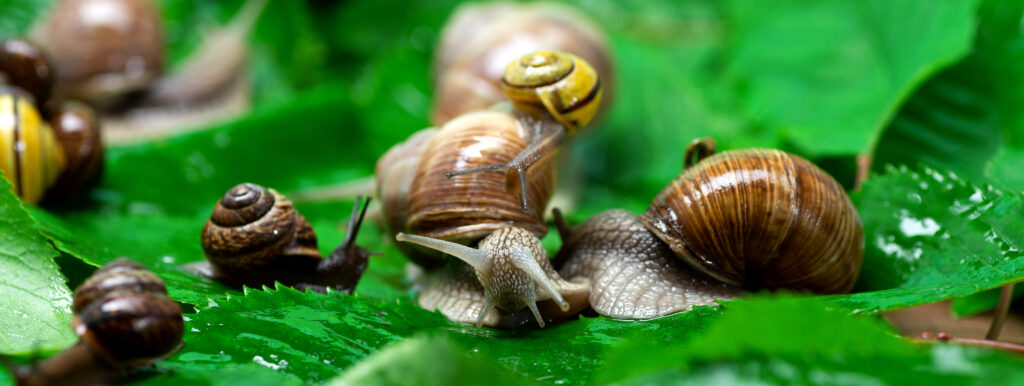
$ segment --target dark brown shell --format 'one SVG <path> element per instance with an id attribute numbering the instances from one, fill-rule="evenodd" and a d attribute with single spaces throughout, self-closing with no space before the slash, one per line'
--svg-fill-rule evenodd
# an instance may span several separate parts
<path id="1" fill-rule="evenodd" d="M 147 0 L 63 0 L 58 3 L 38 28 L 36 37 L 52 59 L 58 78 L 58 88 L 64 96 L 96 101 L 148 87 L 163 72 L 164 58 L 164 44 L 162 28 L 162 20 L 156 7 Z"/>
<path id="2" fill-rule="evenodd" d="M 215 206 L 211 218 L 204 226 L 201 237 L 202 247 L 209 261 L 216 266 L 227 269 L 245 269 L 265 266 L 280 256 L 289 256 L 305 259 L 323 259 L 317 248 L 316 236 L 308 220 L 296 211 L 291 201 L 272 189 L 249 183 L 242 183 L 230 189 Z"/>
<path id="3" fill-rule="evenodd" d="M 404 228 L 404 232 L 466 244 L 480 239 L 502 227 L 515 226 L 525 229 L 539 237 L 546 233 L 546 225 L 543 220 L 543 211 L 553 191 L 555 178 L 551 157 L 545 157 L 528 169 L 526 198 L 531 205 L 530 212 L 524 212 L 519 200 L 518 179 L 510 180 L 504 170 L 498 170 L 446 177 L 446 172 L 506 163 L 516 157 L 529 143 L 528 130 L 514 113 L 491 110 L 466 114 L 446 124 L 428 142 L 422 154 L 408 189 L 408 216 Z"/>
<path id="4" fill-rule="evenodd" d="M 100 123 L 94 110 L 85 104 L 77 102 L 67 101 L 58 104 L 49 114 L 51 126 L 60 145 L 68 166 L 62 171 L 55 184 L 47 193 L 63 197 L 74 194 L 96 183 L 103 169 L 104 150 L 102 144 L 100 129 Z"/>
<path id="5" fill-rule="evenodd" d="M 111 363 L 121 366 L 135 366 L 161 357 L 173 351 L 181 344 L 184 328 L 182 313 L 178 304 L 166 296 L 147 292 L 116 292 L 108 295 L 86 306 L 75 320 L 74 328 L 79 337 L 95 351 L 104 355 Z"/>
<path id="6" fill-rule="evenodd" d="M 26 40 L 17 38 L 10 38 L 0 42 L 0 83 L 11 84 L 24 90 L 33 96 L 35 105 L 42 106 L 48 102 L 53 87 L 54 79 L 53 70 L 46 57 L 38 47 Z"/>
<path id="7" fill-rule="evenodd" d="M 442 124 L 464 113 L 484 109 L 507 99 L 501 89 L 501 80 L 507 64 L 525 54 L 542 49 L 572 53 L 589 62 L 599 74 L 604 94 L 600 110 L 604 110 L 611 101 L 614 87 L 610 51 L 604 35 L 596 25 L 583 14 L 567 6 L 554 4 L 489 3 L 462 5 L 451 17 L 443 30 L 434 63 L 435 83 L 435 102 L 433 117 L 434 124 Z"/>
<path id="8" fill-rule="evenodd" d="M 752 149 L 725 152 L 706 158 L 685 170 L 655 198 L 642 217 L 644 224 L 688 263 L 722 282 L 749 288 L 808 290 L 820 293 L 841 293 L 851 290 L 859 272 L 863 255 L 863 232 L 858 214 L 842 187 L 830 176 L 803 158 L 775 150 Z"/>
<path id="9" fill-rule="evenodd" d="M 162 280 L 156 275 L 140 264 L 126 258 L 120 258 L 106 264 L 95 272 L 77 288 L 74 295 L 73 314 L 80 314 L 84 308 L 98 299 L 116 293 L 125 292 L 136 293 L 143 292 L 166 296 L 167 290 Z"/>

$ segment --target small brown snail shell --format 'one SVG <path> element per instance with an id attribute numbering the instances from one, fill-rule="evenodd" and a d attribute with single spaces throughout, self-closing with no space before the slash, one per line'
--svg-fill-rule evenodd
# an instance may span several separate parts
<path id="1" fill-rule="evenodd" d="M 177 303 L 170 299 L 160 278 L 137 263 L 123 258 L 108 263 L 83 283 L 75 293 L 73 328 L 80 339 L 77 344 L 37 365 L 17 370 L 18 385 L 85 384 L 107 384 L 115 382 L 129 371 L 164 358 L 180 348 L 184 331 L 184 322 L 181 310 Z"/>
<path id="2" fill-rule="evenodd" d="M 0 134 L 0 169 L 5 177 L 12 183 L 12 190 L 28 203 L 37 203 L 45 194 L 67 197 L 95 182 L 102 170 L 103 151 L 100 141 L 99 123 L 90 109 L 83 105 L 70 102 L 57 104 L 50 112 L 50 126 L 42 117 L 25 92 L 17 88 L 0 85 L 0 119 Z"/>
<path id="3" fill-rule="evenodd" d="M 603 212 L 572 231 L 565 225 L 558 226 L 566 244 L 556 260 L 562 264 L 560 271 L 567 278 L 585 277 L 592 281 L 591 302 L 596 312 L 620 318 L 648 318 L 688 309 L 692 306 L 735 296 L 739 289 L 783 289 L 809 291 L 826 294 L 849 292 L 857 278 L 863 256 L 863 232 L 858 214 L 840 185 L 829 175 L 800 157 L 779 151 L 758 149 L 729 151 L 714 155 L 714 142 L 707 139 L 694 142 L 687 151 L 686 169 L 655 198 L 647 211 L 640 218 L 621 211 Z M 671 302 L 654 294 L 673 293 Z M 617 299 L 639 299 L 624 306 Z M 686 267 L 671 260 L 677 258 L 686 263 Z M 609 272 L 626 272 L 623 277 Z M 631 297 L 640 292 L 644 297 Z M 636 286 L 652 288 L 641 290 Z"/>
<path id="4" fill-rule="evenodd" d="M 608 106 L 614 83 L 612 76 L 612 63 L 606 38 L 596 24 L 583 14 L 568 6 L 549 3 L 518 4 L 514 3 L 463 4 L 454 12 L 443 29 L 434 63 L 435 95 L 433 122 L 440 125 L 464 113 L 487 108 L 505 99 L 500 80 L 507 64 L 524 54 L 543 49 L 570 53 L 580 57 L 592 64 L 604 84 L 606 99 L 599 103 L 602 111 Z"/>
<path id="5" fill-rule="evenodd" d="M 296 211 L 290 200 L 274 190 L 250 183 L 243 183 L 232 188 L 218 201 L 208 222 L 204 225 L 201 236 L 201 244 L 209 263 L 200 263 L 189 267 L 202 275 L 235 287 L 272 285 L 276 281 L 291 286 L 325 292 L 327 288 L 351 293 L 366 267 L 369 252 L 354 243 L 369 201 L 358 198 L 349 222 L 349 231 L 344 242 L 325 260 L 319 252 L 315 233 L 308 220 Z"/>
<path id="6" fill-rule="evenodd" d="M 26 40 L 17 38 L 11 38 L 0 41 L 0 83 L 12 85 L 28 92 L 34 99 L 32 103 L 40 106 L 48 101 L 53 88 L 54 76 L 48 60 L 39 48 Z"/>
<path id="7" fill-rule="evenodd" d="M 471 266 L 479 283 L 479 287 L 473 286 L 469 275 L 460 275 L 465 281 L 443 281 L 437 286 L 429 286 L 420 297 L 420 306 L 429 309 L 438 309 L 452 320 L 463 322 L 472 322 L 472 313 L 476 311 L 475 322 L 478 327 L 486 322 L 490 326 L 498 325 L 501 316 L 493 308 L 509 313 L 529 309 L 540 327 L 545 327 L 545 318 L 538 306 L 538 302 L 552 300 L 561 312 L 567 315 L 575 314 L 585 307 L 589 284 L 586 278 L 571 282 L 561 278 L 551 265 L 539 239 L 527 230 L 515 227 L 504 227 L 493 232 L 481 241 L 477 249 L 446 241 L 401 233 L 395 236 L 397 241 L 413 243 L 440 251 L 452 256 Z M 481 288 L 483 293 L 482 306 L 479 297 Z M 453 270 L 460 271 L 458 265 Z"/>

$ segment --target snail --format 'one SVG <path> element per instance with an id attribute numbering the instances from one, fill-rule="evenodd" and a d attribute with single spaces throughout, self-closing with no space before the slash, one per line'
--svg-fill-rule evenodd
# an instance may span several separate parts
<path id="1" fill-rule="evenodd" d="M 19 39 L 10 39 L 0 43 L 0 70 L 12 85 L 0 85 L 0 118 L 0 142 L 0 171 L 12 184 L 12 190 L 28 203 L 38 203 L 46 193 L 55 196 L 69 196 L 96 182 L 102 171 L 103 151 L 98 120 L 92 109 L 78 102 L 40 99 L 50 94 L 47 86 L 50 68 L 30 43 Z M 47 106 L 48 124 L 36 106 Z M 34 94 L 15 86 L 24 86 L 34 90 Z"/>
<path id="2" fill-rule="evenodd" d="M 593 21 L 573 8 L 561 4 L 543 3 L 522 4 L 512 3 L 463 4 L 451 16 L 443 29 L 434 60 L 435 104 L 431 119 L 438 126 L 456 117 L 468 112 L 484 109 L 505 100 L 500 79 L 507 64 L 523 54 L 543 49 L 567 52 L 581 57 L 594 67 L 604 84 L 604 99 L 601 110 L 607 107 L 613 87 L 612 64 L 606 37 Z"/>
<path id="3" fill-rule="evenodd" d="M 181 310 L 177 303 L 168 297 L 162 280 L 144 267 L 128 259 L 121 258 L 113 261 L 98 270 L 76 290 L 73 305 L 74 318 L 71 325 L 80 339 L 78 343 L 41 363 L 16 370 L 19 385 L 82 384 L 112 384 L 132 370 L 168 356 L 181 347 L 184 330 L 184 322 Z"/>
<path id="4" fill-rule="evenodd" d="M 184 128 L 239 114 L 249 107 L 249 86 L 243 75 L 247 56 L 246 37 L 267 4 L 267 0 L 249 0 L 228 25 L 206 34 L 200 46 L 169 73 L 165 72 L 165 44 L 160 11 L 148 0 L 62 0 L 34 27 L 32 37 L 54 61 L 56 73 L 56 94 L 84 100 L 102 111 L 107 133 L 103 140 L 113 143 L 129 142 L 165 135 Z"/>
<path id="5" fill-rule="evenodd" d="M 588 122 L 596 111 L 602 90 L 595 72 L 583 60 L 568 54 L 540 50 L 509 63 L 506 73 L 506 92 L 514 102 L 495 105 L 491 109 L 463 114 L 438 129 L 429 129 L 413 135 L 409 140 L 392 148 L 377 163 L 378 191 L 387 228 L 392 235 L 402 233 L 439 239 L 465 245 L 473 245 L 489 235 L 512 226 L 536 239 L 546 233 L 543 212 L 552 193 L 555 178 L 552 155 L 570 131 Z M 403 253 L 419 265 L 433 272 L 465 272 L 465 267 L 439 268 L 447 261 L 436 252 L 400 243 Z M 471 320 L 457 315 L 466 315 L 465 310 L 441 309 L 452 319 L 491 325 L 502 317 L 481 306 Z M 446 303 L 442 300 L 432 301 L 430 296 L 421 295 L 420 305 L 427 308 Z M 547 289 L 531 292 L 535 298 L 554 297 Z M 509 304 L 493 304 L 503 311 L 514 312 L 520 310 Z M 467 289 L 477 285 L 470 282 L 456 285 Z M 486 297 L 478 285 L 474 296 Z M 447 277 L 454 280 L 467 275 L 454 274 Z M 486 294 L 495 300 L 506 295 Z M 534 302 L 520 301 L 527 309 Z M 432 289 L 447 286 L 443 280 Z M 482 274 L 481 268 L 474 267 L 477 277 Z M 547 262 L 546 256 L 536 259 Z"/>
<path id="6" fill-rule="evenodd" d="M 209 221 L 204 225 L 201 236 L 201 244 L 208 261 L 190 265 L 189 269 L 199 274 L 238 288 L 245 286 L 258 288 L 265 285 L 272 285 L 276 281 L 286 285 L 323 292 L 328 288 L 349 293 L 353 291 L 367 266 L 370 252 L 356 245 L 356 238 L 370 199 L 357 198 L 349 223 L 348 234 L 340 246 L 325 260 L 317 248 L 317 238 L 308 220 L 296 211 L 290 200 L 272 189 L 249 183 L 242 183 L 228 190 L 216 205 Z"/>
<path id="7" fill-rule="evenodd" d="M 589 301 L 595 312 L 617 318 L 646 319 L 689 309 L 693 306 L 738 296 L 740 289 L 785 289 L 828 294 L 848 292 L 856 281 L 863 257 L 863 232 L 858 214 L 842 188 L 831 176 L 804 159 L 781 151 L 757 149 L 730 151 L 716 154 L 712 139 L 695 140 L 687 149 L 684 172 L 655 197 L 646 213 L 639 216 L 620 210 L 601 212 L 572 230 L 556 211 L 556 222 L 564 242 L 556 260 L 561 275 L 569 279 L 588 278 L 592 284 Z"/>

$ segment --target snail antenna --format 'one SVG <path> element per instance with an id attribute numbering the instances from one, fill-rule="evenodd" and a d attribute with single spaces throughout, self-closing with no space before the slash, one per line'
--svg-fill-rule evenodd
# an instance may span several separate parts
<path id="1" fill-rule="evenodd" d="M 559 235 L 563 243 L 567 241 L 570 236 L 571 236 L 573 228 L 565 219 L 559 207 L 552 208 L 552 213 L 555 225 Z"/>
<path id="2" fill-rule="evenodd" d="M 510 254 L 512 263 L 517 267 L 530 276 L 533 281 L 549 293 L 552 298 L 557 304 L 562 311 L 569 311 L 570 305 L 562 297 L 553 283 L 528 250 L 522 247 L 514 247 Z M 543 326 L 539 313 L 535 310 L 536 305 L 532 298 L 529 304 L 531 309 L 538 317 L 538 322 Z M 534 294 L 531 293 L 531 299 Z"/>
<path id="3" fill-rule="evenodd" d="M 406 242 L 418 245 L 454 256 L 472 266 L 478 271 L 485 271 L 489 265 L 489 259 L 486 252 L 457 243 L 415 235 L 406 234 L 401 232 L 394 236 L 398 242 Z"/>
<path id="4" fill-rule="evenodd" d="M 476 326 L 481 327 L 484 319 L 486 315 L 493 307 L 493 302 L 489 296 L 485 299 L 485 303 L 481 310 L 476 321 Z"/>

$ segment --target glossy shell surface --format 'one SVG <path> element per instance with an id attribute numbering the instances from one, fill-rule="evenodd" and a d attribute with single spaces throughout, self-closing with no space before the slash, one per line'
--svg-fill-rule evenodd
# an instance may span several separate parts
<path id="1" fill-rule="evenodd" d="M 23 97 L 17 90 L 0 88 L 0 170 L 5 178 L 12 183 L 14 192 L 28 203 L 37 203 L 49 187 L 53 186 L 59 176 L 66 167 L 67 163 L 63 152 L 52 129 L 42 119 L 38 111 L 29 98 Z"/>
<path id="2" fill-rule="evenodd" d="M 807 290 L 819 293 L 841 293 L 851 290 L 859 272 L 863 256 L 863 231 L 858 214 L 842 187 L 830 176 L 803 158 L 775 150 L 752 149 L 724 152 L 711 156 L 686 169 L 655 198 L 641 219 L 645 225 L 692 266 L 723 282 L 748 288 Z"/>

